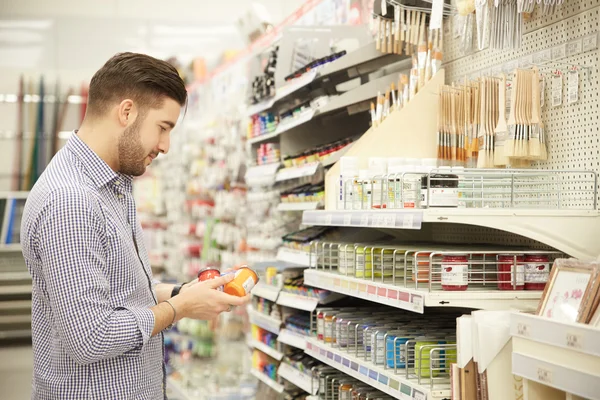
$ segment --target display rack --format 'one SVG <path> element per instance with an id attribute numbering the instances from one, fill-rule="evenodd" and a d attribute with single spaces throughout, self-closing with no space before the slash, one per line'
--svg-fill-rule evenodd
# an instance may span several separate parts
<path id="1" fill-rule="evenodd" d="M 308 285 L 389 306 L 419 313 L 425 313 L 425 307 L 461 307 L 492 310 L 498 310 L 512 308 L 526 310 L 534 309 L 537 305 L 542 293 L 538 291 L 499 291 L 431 292 L 426 289 L 411 289 L 375 281 L 370 281 L 313 269 L 305 270 L 305 281 Z"/>
<path id="2" fill-rule="evenodd" d="M 282 323 L 282 321 L 267 315 L 261 313 L 255 310 L 248 306 L 248 311 L 249 319 L 251 323 L 258 326 L 263 329 L 275 334 L 279 334 Z"/>
<path id="3" fill-rule="evenodd" d="M 277 253 L 277 260 L 288 263 L 291 265 L 300 266 L 305 266 L 307 267 L 311 265 L 311 260 L 310 253 L 298 250 L 296 250 L 284 247 L 280 247 Z"/>
<path id="4" fill-rule="evenodd" d="M 326 305 L 345 297 L 345 296 L 338 293 L 331 293 L 320 298 L 298 295 L 281 291 L 277 300 L 277 304 L 296 309 L 310 312 L 314 311 L 318 305 Z"/>
<path id="5" fill-rule="evenodd" d="M 533 239 L 550 246 L 570 255 L 584 260 L 595 259 L 600 252 L 600 243 L 594 239 L 600 232 L 600 213 L 596 210 L 559 210 L 464 208 L 432 208 L 423 210 L 349 210 L 305 211 L 303 215 L 303 224 L 310 225 L 394 229 L 420 229 L 423 223 L 439 223 L 469 225 L 487 227 L 509 232 Z"/>
<path id="6" fill-rule="evenodd" d="M 252 289 L 251 293 L 256 296 L 264 298 L 273 302 L 276 302 L 280 292 L 281 288 L 277 286 L 265 284 L 265 283 L 260 282 Z"/>
<path id="7" fill-rule="evenodd" d="M 277 339 L 280 342 L 293 347 L 303 350 L 305 350 L 306 346 L 306 336 L 296 333 L 286 329 L 281 329 Z"/>
<path id="8" fill-rule="evenodd" d="M 294 202 L 290 203 L 280 203 L 277 208 L 280 211 L 302 211 L 315 210 L 322 207 L 322 202 Z"/>
<path id="9" fill-rule="evenodd" d="M 313 162 L 301 166 L 295 167 L 284 168 L 279 170 L 276 175 L 275 181 L 278 182 L 312 176 L 316 174 L 318 170 L 321 165 L 319 162 Z"/>
<path id="10" fill-rule="evenodd" d="M 248 342 L 249 346 L 258 350 L 268 355 L 277 361 L 281 361 L 283 357 L 283 354 L 277 350 L 271 347 L 264 343 L 254 339 L 250 339 Z"/>
<path id="11" fill-rule="evenodd" d="M 280 364 L 277 372 L 280 377 L 290 382 L 306 392 L 312 395 L 316 394 L 318 390 L 318 382 L 308 373 L 302 372 L 284 362 Z"/>
<path id="12" fill-rule="evenodd" d="M 251 369 L 251 374 L 262 382 L 266 384 L 271 388 L 280 394 L 284 392 L 284 386 L 280 384 L 273 380 L 263 373 L 254 369 Z"/>
<path id="13" fill-rule="evenodd" d="M 384 369 L 367 362 L 363 359 L 330 346 L 310 337 L 307 341 L 306 353 L 326 364 L 331 366 L 373 387 L 386 393 L 395 398 L 400 399 L 408 398 L 413 399 L 419 398 L 426 399 L 442 399 L 450 397 L 450 389 L 441 387 L 431 387 L 420 384 L 415 380 L 410 380 L 405 378 L 400 374 L 395 374 L 393 370 Z"/>
<path id="14" fill-rule="evenodd" d="M 513 340 L 512 370 L 515 375 L 592 400 L 600 400 L 600 329 L 581 324 L 559 322 L 543 317 L 516 313 L 511 316 L 511 333 Z"/>

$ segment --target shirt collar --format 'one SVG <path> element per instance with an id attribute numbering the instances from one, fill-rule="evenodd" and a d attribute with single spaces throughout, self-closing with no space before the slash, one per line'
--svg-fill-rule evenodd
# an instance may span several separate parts
<path id="1" fill-rule="evenodd" d="M 74 131 L 65 147 L 81 160 L 88 174 L 98 188 L 102 187 L 112 182 L 121 182 L 126 188 L 131 187 L 133 178 L 131 176 L 116 172 L 109 167 L 107 163 L 103 160 L 85 143 L 79 138 L 76 131 Z"/>

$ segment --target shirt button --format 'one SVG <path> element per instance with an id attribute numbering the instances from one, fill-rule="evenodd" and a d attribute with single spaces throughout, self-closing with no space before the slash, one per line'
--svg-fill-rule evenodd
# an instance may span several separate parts
<path id="1" fill-rule="evenodd" d="M 125 196 L 121 195 L 116 196 L 120 199 L 121 199 Z"/>
<path id="2" fill-rule="evenodd" d="M 121 182 L 119 181 L 115 181 L 115 185 L 117 185 L 117 186 L 121 184 Z"/>

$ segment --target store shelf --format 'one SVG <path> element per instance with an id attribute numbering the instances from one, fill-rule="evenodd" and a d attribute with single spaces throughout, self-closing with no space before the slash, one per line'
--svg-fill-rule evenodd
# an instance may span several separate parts
<path id="1" fill-rule="evenodd" d="M 284 292 L 281 292 L 277 300 L 277 304 L 288 307 L 301 310 L 310 312 L 314 311 L 319 304 L 325 305 L 338 300 L 346 296 L 336 293 L 332 293 L 325 297 L 321 299 Z"/>
<path id="2" fill-rule="evenodd" d="M 515 313 L 511 315 L 511 335 L 514 336 L 554 346 L 600 357 L 600 329 L 585 324 L 560 322 L 536 315 L 521 313 Z"/>
<path id="3" fill-rule="evenodd" d="M 285 262 L 292 264 L 296 266 L 310 266 L 311 264 L 310 253 L 297 250 L 291 249 L 284 247 L 280 247 L 277 254 L 277 260 Z"/>
<path id="4" fill-rule="evenodd" d="M 251 167 L 246 171 L 245 178 L 247 185 L 272 185 L 275 181 L 276 172 L 279 168 L 281 164 L 279 163 L 273 163 Z"/>
<path id="5" fill-rule="evenodd" d="M 312 176 L 316 174 L 321 164 L 318 162 L 313 162 L 301 166 L 285 168 L 278 170 L 274 181 L 278 182 Z"/>
<path id="6" fill-rule="evenodd" d="M 31 276 L 28 272 L 24 271 L 26 272 L 0 272 L 0 282 L 3 281 L 16 281 L 31 280 Z"/>
<path id="7" fill-rule="evenodd" d="M 275 97 L 268 99 L 256 104 L 249 106 L 246 111 L 246 116 L 250 117 L 254 115 L 262 112 L 267 110 L 271 108 L 275 102 Z"/>
<path id="8" fill-rule="evenodd" d="M 367 227 L 395 229 L 419 229 L 422 223 L 453 223 L 487 227 L 509 232 L 533 239 L 557 249 L 571 256 L 585 260 L 595 259 L 600 252 L 600 241 L 595 239 L 600 235 L 600 212 L 593 210 L 563 210 L 464 208 L 432 208 L 421 210 L 339 210 L 305 211 L 303 215 L 303 224 L 312 225 L 352 227 Z"/>
<path id="9" fill-rule="evenodd" d="M 18 339 L 31 337 L 32 333 L 30 329 L 22 329 L 18 330 L 12 330 L 0 331 L 0 340 Z"/>
<path id="10" fill-rule="evenodd" d="M 460 292 L 444 291 L 434 291 L 430 292 L 426 289 L 405 288 L 386 283 L 355 278 L 313 269 L 304 270 L 304 281 L 307 285 L 398 308 L 419 313 L 424 313 L 424 307 L 462 307 L 489 310 L 503 310 L 507 309 L 530 310 L 536 308 L 541 296 L 542 291 L 510 291 L 488 290 L 469 290 Z"/>
<path id="11" fill-rule="evenodd" d="M 25 315 L 0 315 L 0 324 L 6 324 L 4 325 L 15 324 L 19 324 L 30 323 L 31 321 L 31 317 L 30 313 Z"/>
<path id="12" fill-rule="evenodd" d="M 428 386 L 419 385 L 416 380 L 409 380 L 401 375 L 397 375 L 391 370 L 384 369 L 376 366 L 362 359 L 320 342 L 313 338 L 307 339 L 307 346 L 305 353 L 377 389 L 382 391 L 395 398 L 400 399 L 441 399 L 450 397 L 450 388 L 442 385 L 431 390 Z"/>
<path id="13" fill-rule="evenodd" d="M 250 339 L 249 344 L 254 348 L 259 350 L 264 353 L 268 355 L 277 361 L 281 361 L 282 357 L 283 359 L 283 354 L 275 349 L 274 349 L 266 344 L 255 339 Z"/>
<path id="14" fill-rule="evenodd" d="M 22 248 L 21 244 L 8 244 L 6 245 L 0 245 L 0 253 L 7 252 L 22 252 Z"/>
<path id="15" fill-rule="evenodd" d="M 581 324 L 560 322 L 537 316 L 522 314 L 512 314 L 511 319 L 511 333 L 513 340 L 512 370 L 514 374 L 588 399 L 596 400 L 600 399 L 600 329 Z"/>
<path id="16" fill-rule="evenodd" d="M 253 376 L 261 381 L 266 384 L 278 393 L 283 393 L 284 389 L 283 385 L 280 384 L 276 382 L 263 373 L 254 369 L 250 369 L 252 370 L 250 371 Z"/>
<path id="17" fill-rule="evenodd" d="M 291 203 L 280 203 L 277 208 L 280 211 L 300 211 L 315 210 L 323 206 L 321 202 L 293 202 Z"/>
<path id="18" fill-rule="evenodd" d="M 247 142 L 250 145 L 260 143 L 276 137 L 280 134 L 276 130 L 272 132 L 271 133 L 259 135 L 248 139 Z"/>
<path id="19" fill-rule="evenodd" d="M 282 323 L 282 321 L 277 319 L 261 313 L 255 310 L 248 306 L 249 319 L 251 323 L 260 327 L 272 333 L 279 334 Z"/>
<path id="20" fill-rule="evenodd" d="M 318 382 L 309 374 L 302 372 L 295 368 L 289 365 L 284 362 L 279 365 L 278 371 L 278 375 L 308 393 L 312 395 L 316 394 L 318 390 Z"/>
<path id="21" fill-rule="evenodd" d="M 350 149 L 352 146 L 352 144 L 350 144 L 330 155 L 329 157 L 322 161 L 322 165 L 325 167 L 331 166 L 332 165 L 339 161 L 339 159 L 345 155 Z"/>
<path id="22" fill-rule="evenodd" d="M 280 342 L 293 347 L 303 350 L 305 350 L 306 346 L 306 336 L 304 336 L 286 329 L 281 329 L 277 339 Z"/>
<path id="23" fill-rule="evenodd" d="M 31 294 L 32 290 L 32 286 L 30 285 L 11 285 L 9 286 L 0 286 L 0 295 L 12 295 L 27 294 Z"/>
<path id="24" fill-rule="evenodd" d="M 322 82 L 335 85 L 375 71 L 385 66 L 395 62 L 400 61 L 407 57 L 394 54 L 386 54 L 376 49 L 374 42 L 371 42 L 326 65 L 319 71 L 316 81 Z"/>
<path id="25" fill-rule="evenodd" d="M 305 211 L 303 214 L 302 224 L 309 225 L 328 226 L 374 228 L 399 229 L 420 229 L 423 218 L 423 210 L 415 209 L 407 209 L 405 210 L 349 210 L 331 211 L 327 210 Z"/>
<path id="26" fill-rule="evenodd" d="M 261 281 L 252 289 L 251 293 L 256 296 L 275 302 L 278 296 L 281 289 L 279 287 L 262 283 Z"/>

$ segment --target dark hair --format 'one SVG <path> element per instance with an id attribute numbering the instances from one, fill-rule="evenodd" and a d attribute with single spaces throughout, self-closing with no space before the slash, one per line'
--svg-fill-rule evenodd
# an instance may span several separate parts
<path id="1" fill-rule="evenodd" d="M 147 107 L 157 108 L 161 105 L 165 96 L 177 101 L 181 106 L 185 106 L 187 99 L 187 93 L 184 82 L 179 75 L 175 67 L 167 62 L 144 54 L 126 52 L 117 54 L 107 61 L 93 76 L 90 83 L 88 98 L 87 113 L 93 116 L 103 115 L 109 108 L 112 103 L 118 103 L 124 99 L 129 98 L 137 102 L 138 106 L 143 109 Z"/>

